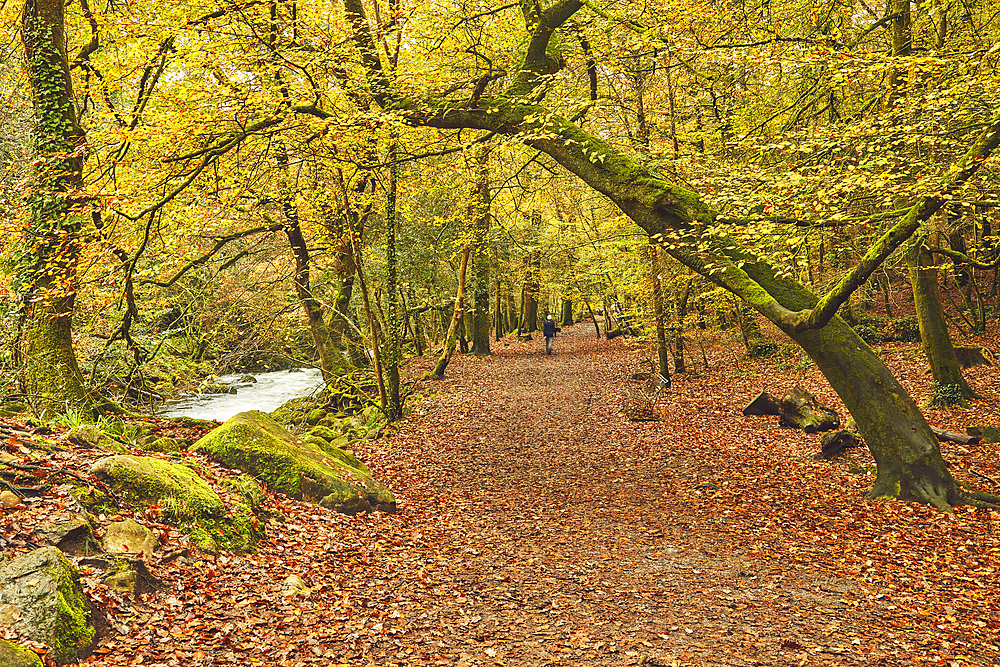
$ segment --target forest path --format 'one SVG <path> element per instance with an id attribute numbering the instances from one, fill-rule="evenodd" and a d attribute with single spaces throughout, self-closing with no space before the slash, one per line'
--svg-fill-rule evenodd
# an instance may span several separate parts
<path id="1" fill-rule="evenodd" d="M 737 431 L 737 405 L 745 398 L 721 377 L 679 383 L 661 399 L 662 422 L 631 423 L 618 413 L 625 381 L 641 368 L 638 357 L 619 341 L 597 340 L 592 323 L 582 323 L 560 332 L 553 357 L 544 354 L 544 339 L 495 346 L 492 359 L 457 358 L 444 380 L 430 386 L 441 393 L 420 408 L 390 441 L 383 460 L 412 528 L 447 555 L 434 568 L 432 591 L 450 591 L 451 599 L 424 607 L 423 651 L 438 651 L 447 663 L 522 665 L 577 664 L 720 665 L 859 664 L 864 661 L 851 645 L 854 618 L 845 618 L 845 593 L 856 593 L 854 584 L 814 566 L 811 555 L 798 562 L 774 562 L 754 535 L 723 531 L 740 493 L 727 482 L 725 470 L 751 468 L 751 485 L 764 468 L 763 484 L 782 483 L 768 477 L 766 453 Z"/>

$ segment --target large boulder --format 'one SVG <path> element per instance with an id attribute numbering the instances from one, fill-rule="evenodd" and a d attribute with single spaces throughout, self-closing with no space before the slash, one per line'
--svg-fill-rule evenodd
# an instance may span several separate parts
<path id="1" fill-rule="evenodd" d="M 259 411 L 248 411 L 236 415 L 192 445 L 191 451 L 201 451 L 226 466 L 241 470 L 265 482 L 268 487 L 294 498 L 318 503 L 347 514 L 370 510 L 395 511 L 395 498 L 383 484 L 373 479 L 367 467 L 350 453 L 318 437 L 300 441 L 267 414 Z"/>
<path id="2" fill-rule="evenodd" d="M 2 639 L 0 639 L 0 665 L 7 667 L 43 667 L 43 663 L 37 654 L 34 652 Z"/>
<path id="3" fill-rule="evenodd" d="M 12 626 L 33 639 L 47 646 L 51 658 L 63 665 L 89 656 L 101 632 L 107 628 L 106 620 L 98 609 L 92 604 L 83 591 L 76 567 L 55 547 L 43 547 L 18 557 L 0 567 L 0 625 Z"/>
<path id="4" fill-rule="evenodd" d="M 107 457 L 96 462 L 89 471 L 133 507 L 144 508 L 157 507 L 166 520 L 178 525 L 203 552 L 214 553 L 221 548 L 236 551 L 246 551 L 252 549 L 263 535 L 263 531 L 255 517 L 242 502 L 229 510 L 219 496 L 196 472 L 187 466 L 153 457 L 120 455 Z"/>
<path id="5" fill-rule="evenodd" d="M 92 527 L 86 517 L 80 514 L 63 511 L 57 511 L 52 514 L 44 521 L 35 526 L 34 533 L 37 542 L 47 545 L 55 546 L 65 553 L 72 555 L 78 555 L 93 552 L 97 544 Z"/>

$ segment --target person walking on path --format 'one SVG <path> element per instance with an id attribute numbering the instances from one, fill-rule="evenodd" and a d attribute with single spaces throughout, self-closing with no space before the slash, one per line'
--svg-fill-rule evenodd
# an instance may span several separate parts
<path id="1" fill-rule="evenodd" d="M 543 333 L 546 343 L 546 354 L 551 355 L 553 348 L 553 341 L 556 334 L 556 327 L 551 315 L 548 315 L 543 327 Z"/>

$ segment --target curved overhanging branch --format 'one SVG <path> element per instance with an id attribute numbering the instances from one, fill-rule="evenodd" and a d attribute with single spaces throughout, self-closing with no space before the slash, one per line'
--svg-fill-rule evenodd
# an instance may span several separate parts
<path id="1" fill-rule="evenodd" d="M 514 103 L 507 97 L 485 99 L 482 109 L 467 109 L 445 104 L 428 111 L 426 106 L 400 109 L 411 123 L 445 129 L 476 128 L 518 136 L 525 144 L 542 151 L 610 199 L 652 236 L 666 242 L 664 250 L 692 269 L 741 297 L 788 334 L 824 327 L 859 286 L 960 188 L 1000 144 L 1000 115 L 980 135 L 942 182 L 940 194 L 921 197 L 904 216 L 872 245 L 861 261 L 811 308 L 796 311 L 783 306 L 741 268 L 747 263 L 756 264 L 761 261 L 733 242 L 706 232 L 718 215 L 693 192 L 676 185 L 643 168 L 620 151 L 539 105 Z"/>
<path id="2" fill-rule="evenodd" d="M 529 39 L 520 70 L 515 76 L 505 94 L 512 97 L 525 96 L 544 81 L 544 76 L 553 74 L 563 66 L 561 60 L 552 54 L 549 49 L 553 33 L 584 5 L 580 0 L 561 0 L 543 11 L 536 0 L 521 0 L 521 6 Z"/>

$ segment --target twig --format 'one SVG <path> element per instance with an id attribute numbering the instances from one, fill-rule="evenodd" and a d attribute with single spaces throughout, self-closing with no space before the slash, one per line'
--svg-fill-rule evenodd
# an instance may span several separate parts
<path id="1" fill-rule="evenodd" d="M 986 480 L 993 484 L 995 486 L 1000 486 L 1000 482 L 998 482 L 992 478 L 987 475 L 978 472 L 972 469 L 968 469 L 970 473 L 976 476 Z"/>

